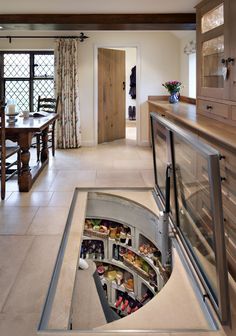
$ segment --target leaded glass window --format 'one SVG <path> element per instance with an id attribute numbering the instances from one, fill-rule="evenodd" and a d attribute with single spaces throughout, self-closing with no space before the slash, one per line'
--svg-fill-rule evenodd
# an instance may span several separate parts
<path id="1" fill-rule="evenodd" d="M 28 110 L 33 111 L 37 110 L 37 104 L 38 96 L 49 97 L 54 98 L 54 56 L 53 52 L 44 51 L 16 52 L 10 52 L 0 52 L 0 98 L 5 100 L 12 99 L 16 100 L 19 110 Z"/>

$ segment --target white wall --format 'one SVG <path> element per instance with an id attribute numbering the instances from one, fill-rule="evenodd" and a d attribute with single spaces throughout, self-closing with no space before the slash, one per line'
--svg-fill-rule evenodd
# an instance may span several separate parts
<path id="1" fill-rule="evenodd" d="M 190 86 L 189 77 L 189 56 L 184 53 L 184 47 L 192 40 L 196 40 L 196 32 L 194 31 L 190 32 L 188 32 L 184 37 L 180 39 L 180 81 L 182 82 L 183 86 L 183 87 L 181 90 L 181 94 L 188 97 L 189 95 L 189 84 Z"/>
<path id="2" fill-rule="evenodd" d="M 166 81 L 180 78 L 180 52 L 179 54 L 180 44 L 179 39 L 170 32 L 85 32 L 90 38 L 80 44 L 79 60 L 80 68 L 79 74 L 80 96 L 81 123 L 82 133 L 82 143 L 85 145 L 93 145 L 96 140 L 94 136 L 95 132 L 94 125 L 95 114 L 94 101 L 96 94 L 94 90 L 95 69 L 96 69 L 95 51 L 97 47 L 137 47 L 137 94 L 138 98 L 136 111 L 137 115 L 138 139 L 139 144 L 143 145 L 148 144 L 148 124 L 149 124 L 147 99 L 148 95 L 152 95 L 167 94 L 167 92 L 161 84 Z M 0 49 L 6 50 L 9 49 L 53 49 L 53 40 L 47 39 L 14 40 L 14 37 L 10 45 L 7 40 L 0 40 Z M 74 31 L 69 33 L 74 36 Z M 53 32 L 55 34 L 62 32 Z"/>
<path id="3" fill-rule="evenodd" d="M 196 53 L 193 53 L 189 55 L 189 62 L 188 66 L 189 72 L 189 97 L 194 98 L 196 98 L 196 88 L 197 84 L 196 71 Z"/>

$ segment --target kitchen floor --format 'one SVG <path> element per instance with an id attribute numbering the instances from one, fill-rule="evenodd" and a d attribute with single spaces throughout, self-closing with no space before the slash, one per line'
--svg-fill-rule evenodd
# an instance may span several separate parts
<path id="1" fill-rule="evenodd" d="M 7 190 L 6 199 L 0 203 L 0 336 L 33 336 L 37 334 L 37 328 L 50 281 L 59 246 L 66 221 L 70 205 L 75 187 L 152 187 L 154 184 L 152 162 L 152 153 L 150 147 L 138 147 L 132 139 L 103 144 L 93 147 L 70 150 L 57 150 L 54 158 L 50 157 L 50 162 L 39 177 L 29 193 L 19 193 L 16 181 L 11 180 L 7 182 Z M 228 331 L 227 335 L 235 335 L 235 330 Z M 207 336 L 213 335 L 213 333 L 207 333 Z M 197 335 L 193 331 L 192 335 Z"/>
<path id="2" fill-rule="evenodd" d="M 11 180 L 7 182 L 7 192 L 5 201 L 1 201 L 0 210 L 0 336 L 22 336 L 35 335 L 51 276 L 68 213 L 69 208 L 75 187 L 132 187 L 153 186 L 152 154 L 150 147 L 136 147 L 134 140 L 126 140 L 103 144 L 96 147 L 83 148 L 72 150 L 57 150 L 54 158 L 50 157 L 50 163 L 40 175 L 30 192 L 26 193 L 19 193 L 16 181 Z"/>

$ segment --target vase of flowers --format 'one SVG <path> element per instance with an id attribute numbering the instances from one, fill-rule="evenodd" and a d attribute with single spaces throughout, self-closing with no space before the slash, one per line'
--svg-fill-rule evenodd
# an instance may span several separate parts
<path id="1" fill-rule="evenodd" d="M 173 103 L 177 103 L 179 100 L 179 94 L 182 83 L 178 81 L 168 81 L 162 84 L 162 86 L 163 86 L 167 89 L 170 94 L 169 98 L 169 102 L 173 104 Z"/>

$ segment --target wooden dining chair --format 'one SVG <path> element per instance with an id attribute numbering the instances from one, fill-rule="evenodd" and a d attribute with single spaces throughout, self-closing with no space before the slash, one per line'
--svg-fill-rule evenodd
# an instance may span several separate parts
<path id="1" fill-rule="evenodd" d="M 13 177 L 16 173 L 19 176 L 21 162 L 20 159 L 20 150 L 19 146 L 7 146 L 6 144 L 5 125 L 5 105 L 2 103 L 0 103 L 0 134 L 1 138 L 0 145 L 0 160 L 1 168 L 0 172 L 1 176 L 1 199 L 3 200 L 5 199 L 6 187 L 6 181 Z M 14 161 L 9 158 L 13 157 Z M 15 159 L 13 156 L 14 154 L 16 157 Z M 7 160 L 10 159 L 8 163 Z"/>
<path id="2" fill-rule="evenodd" d="M 38 97 L 38 102 L 37 111 L 39 112 L 41 111 L 49 113 L 57 113 L 58 109 L 59 101 L 59 96 L 56 98 L 46 98 L 39 96 Z M 55 153 L 55 127 L 56 121 L 54 121 L 50 126 L 49 124 L 48 139 L 48 148 L 52 148 L 52 154 L 54 157 Z M 37 148 L 37 161 L 39 161 L 42 144 L 42 133 L 37 133 L 36 136 L 36 143 L 33 143 L 32 146 Z"/>

